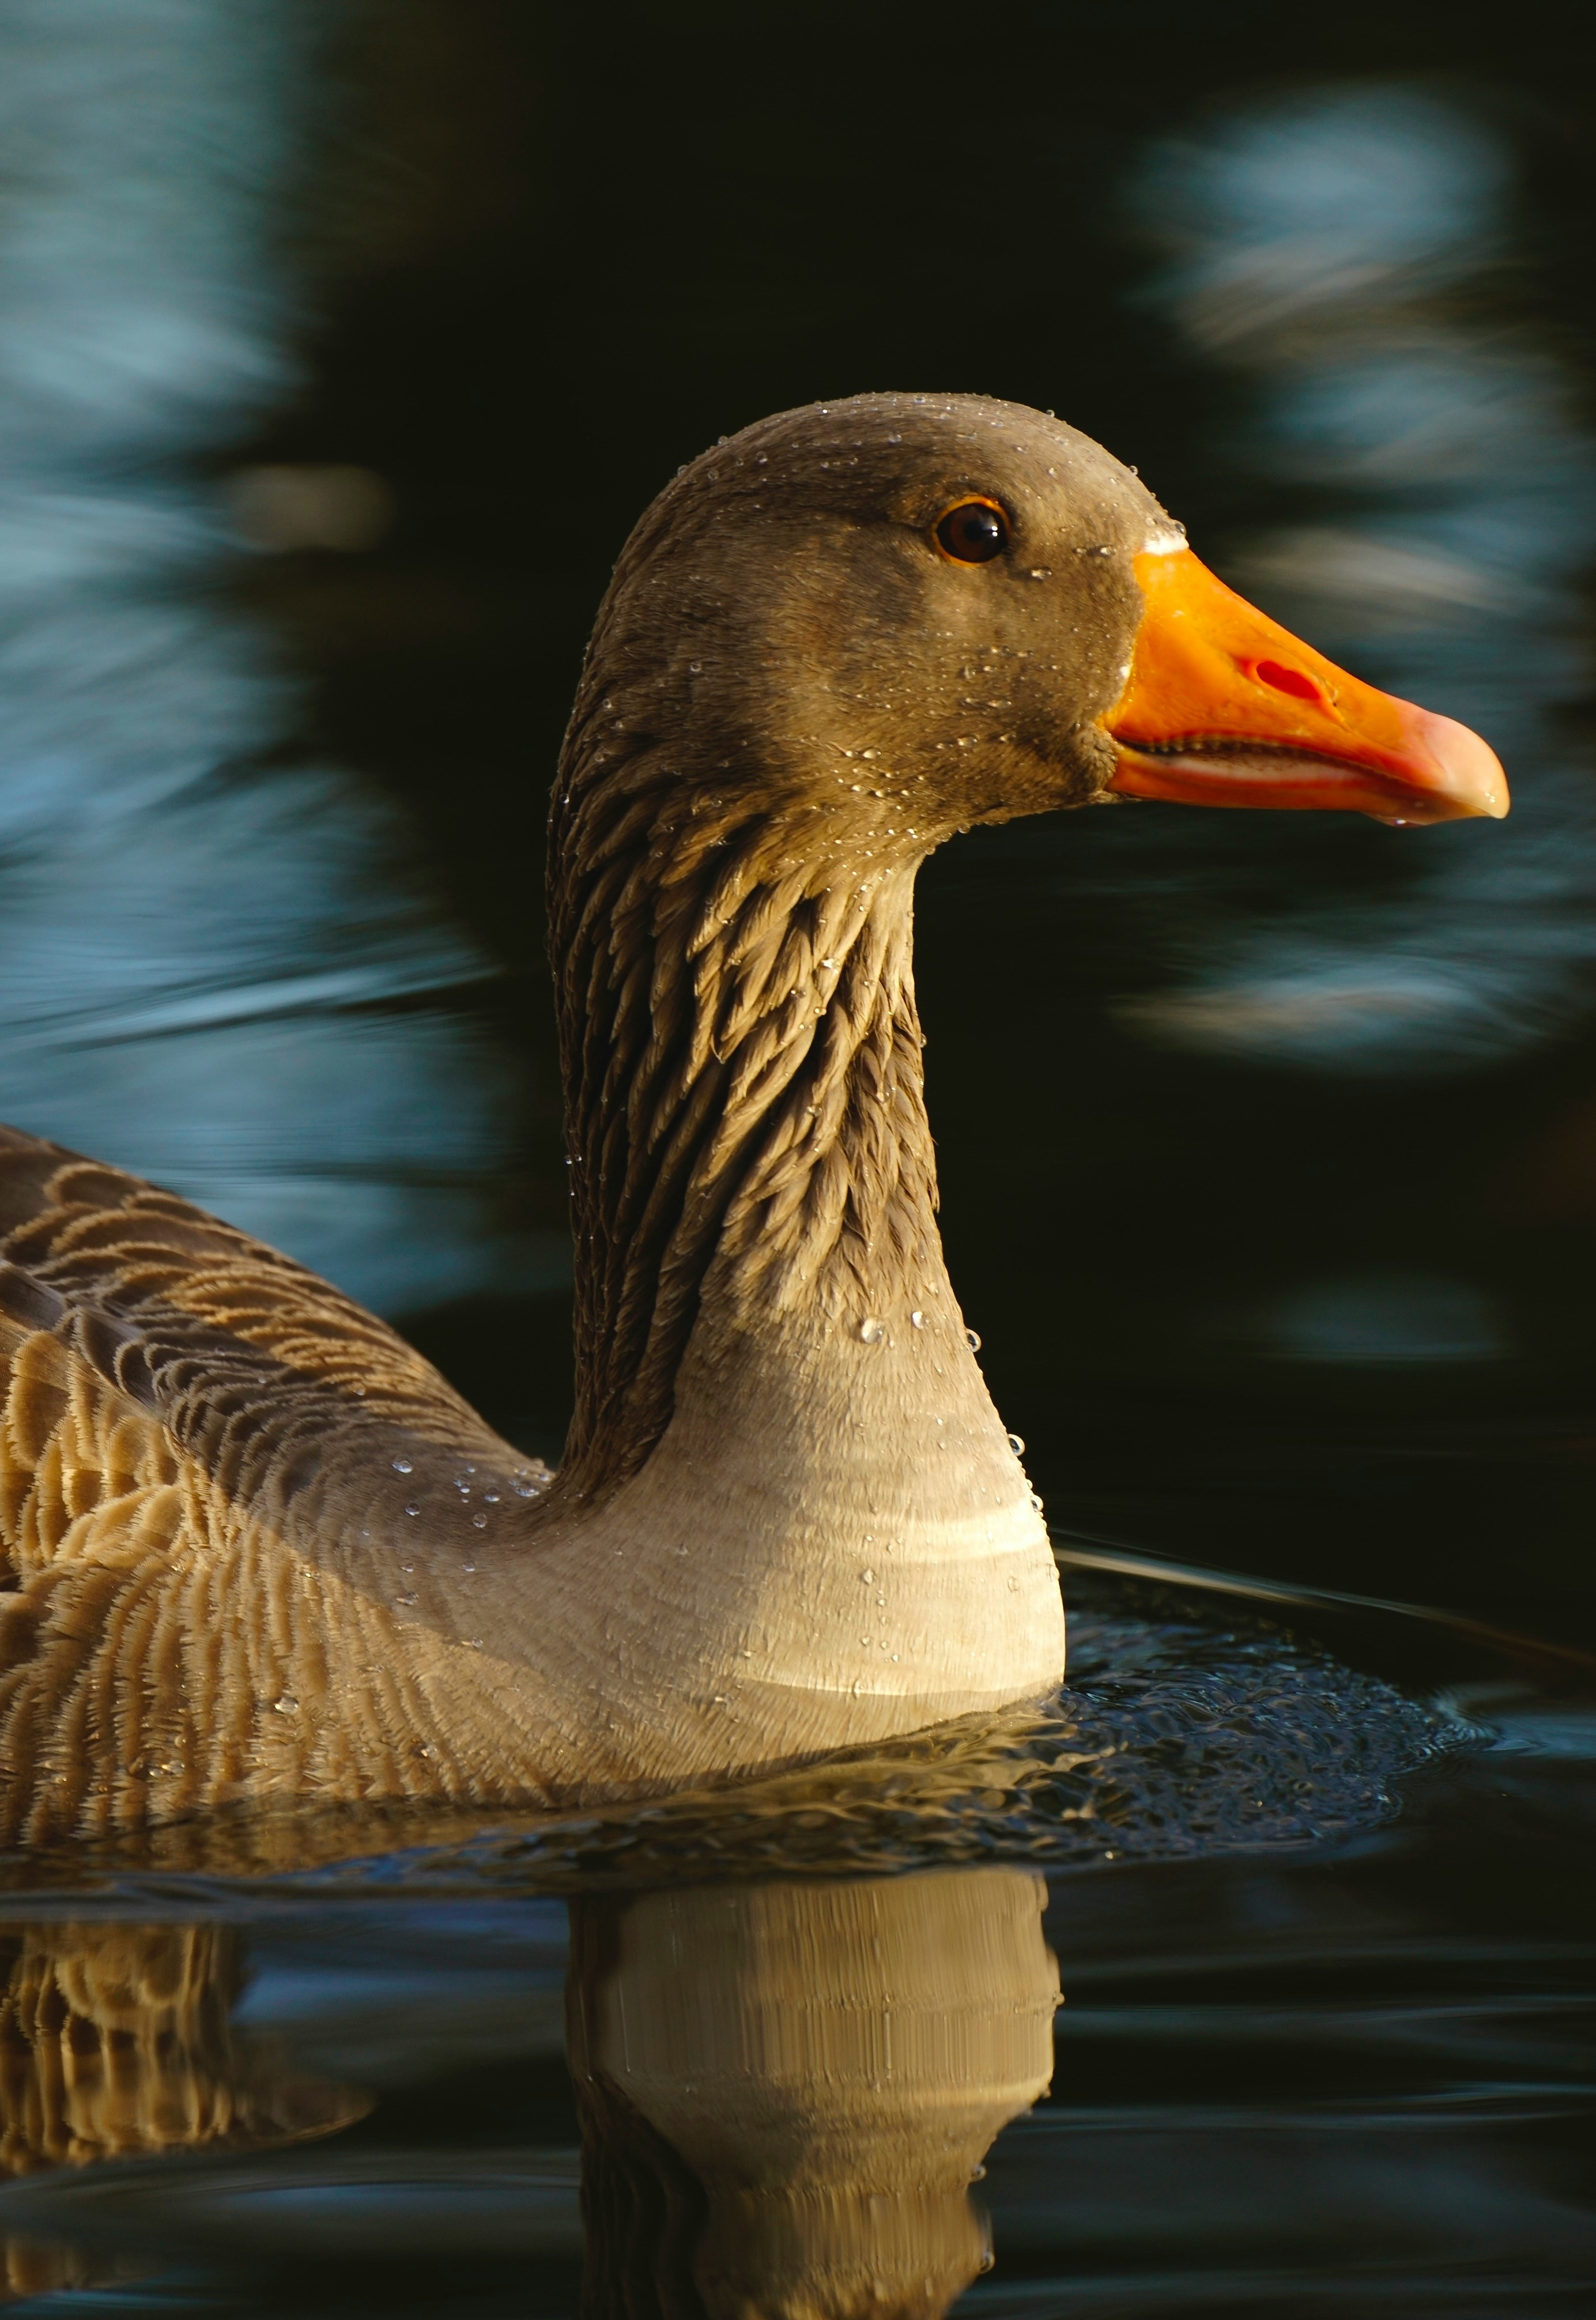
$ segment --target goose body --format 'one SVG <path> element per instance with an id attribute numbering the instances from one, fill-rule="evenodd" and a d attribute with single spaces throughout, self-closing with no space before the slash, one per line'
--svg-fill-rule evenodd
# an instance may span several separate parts
<path id="1" fill-rule="evenodd" d="M 1065 1617 L 1040 1510 L 983 1381 L 942 1258 L 911 972 L 912 881 L 923 855 L 958 828 L 1131 793 L 1227 803 L 1345 805 L 1403 820 L 1506 811 L 1500 767 L 1473 735 L 1360 686 L 1220 588 L 1132 474 L 1051 416 L 975 398 L 872 395 L 778 415 L 704 455 L 660 494 L 625 547 L 594 630 L 554 792 L 549 894 L 570 1146 L 576 1274 L 577 1412 L 558 1475 L 518 1455 L 397 1336 L 307 1272 L 171 1195 L 15 1130 L 0 1135 L 0 1831 L 14 1842 L 304 1799 L 551 1803 L 626 1795 L 787 1761 L 1041 1694 L 1062 1675 Z"/>

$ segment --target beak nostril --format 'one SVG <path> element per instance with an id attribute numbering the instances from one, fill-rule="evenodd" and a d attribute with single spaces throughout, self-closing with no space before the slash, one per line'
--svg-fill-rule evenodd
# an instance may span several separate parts
<path id="1" fill-rule="evenodd" d="M 1328 705 L 1328 698 L 1326 688 L 1311 675 L 1273 659 L 1262 659 L 1253 664 L 1249 673 L 1259 682 L 1275 691 L 1301 699 Z"/>

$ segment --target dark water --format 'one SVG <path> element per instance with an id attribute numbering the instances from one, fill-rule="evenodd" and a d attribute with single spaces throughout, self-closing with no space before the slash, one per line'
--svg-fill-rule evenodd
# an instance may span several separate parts
<path id="1" fill-rule="evenodd" d="M 1022 824 L 961 840 L 924 874 L 918 961 L 951 1264 L 995 1391 L 1056 1523 L 1075 1617 L 1071 1688 L 1047 1717 L 1002 1733 L 956 1731 L 741 1795 L 547 1827 L 339 1826 L 177 1834 L 146 1853 L 12 1861 L 0 1896 L 0 2214 L 11 2296 L 41 2313 L 887 2314 L 1057 2315 L 1582 2315 L 1596 2307 L 1589 2133 L 1596 2060 L 1595 1880 L 1596 753 L 1588 544 L 1596 531 L 1596 86 L 1574 11 L 1165 5 L 525 7 L 513 0 L 16 0 L 0 45 L 0 1116 L 153 1175 L 298 1255 L 394 1319 L 517 1440 L 556 1453 L 569 1398 L 559 1108 L 537 901 L 546 784 L 586 627 L 620 538 L 679 460 L 771 408 L 866 386 L 969 387 L 1055 408 L 1137 464 L 1229 580 L 1357 672 L 1484 730 L 1513 779 L 1513 819 L 1432 830 L 1150 807 Z"/>

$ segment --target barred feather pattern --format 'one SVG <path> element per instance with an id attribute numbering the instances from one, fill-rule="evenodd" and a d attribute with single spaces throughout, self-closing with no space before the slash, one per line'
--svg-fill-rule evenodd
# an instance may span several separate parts
<path id="1" fill-rule="evenodd" d="M 911 970 L 912 885 L 919 854 L 887 859 L 816 850 L 812 806 L 771 802 L 770 784 L 706 786 L 678 775 L 643 718 L 612 714 L 627 693 L 593 675 L 579 694 L 552 812 L 549 898 L 562 1047 L 576 1242 L 577 1405 L 561 1482 L 590 1497 L 637 1473 L 670 1420 L 675 1374 L 709 1279 L 734 1318 L 793 1311 L 812 1299 L 835 1312 L 936 1250 L 936 1183 Z"/>
<path id="2" fill-rule="evenodd" d="M 247 1799 L 452 1797 L 507 1792 L 500 1736 L 463 1697 L 441 1730 L 393 1610 L 395 1534 L 411 1491 L 443 1510 L 427 1527 L 435 1536 L 468 1521 L 450 1483 L 464 1459 L 512 1496 L 517 1477 L 549 1478 L 494 1436 L 424 1360 L 384 1325 L 290 1261 L 164 1192 L 12 1130 L 0 1130 L 0 1838 L 27 1842 L 143 1824 Z"/>

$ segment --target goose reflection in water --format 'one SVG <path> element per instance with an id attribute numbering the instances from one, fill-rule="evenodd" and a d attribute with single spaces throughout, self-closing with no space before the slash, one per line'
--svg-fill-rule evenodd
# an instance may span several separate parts
<path id="1" fill-rule="evenodd" d="M 940 2315 L 991 2259 L 985 2229 L 968 2189 L 998 2131 L 1047 2091 L 1052 2073 L 1057 1968 L 1042 1938 L 1043 1880 L 1023 1871 L 996 1867 L 896 1880 L 712 1888 L 580 1902 L 574 1908 L 569 2045 L 583 2118 L 589 2320 L 728 2320 L 754 2312 L 775 2320 Z"/>
<path id="2" fill-rule="evenodd" d="M 358 2091 L 294 2070 L 269 2039 L 235 2030 L 229 2016 L 241 1982 L 240 1941 L 227 1928 L 65 1923 L 0 1933 L 0 2178 L 166 2154 L 257 2149 L 331 2133 L 366 2114 L 370 2100 Z M 0 2228 L 0 2284 L 12 2295 L 39 2294 L 106 2277 L 104 2250 L 87 2256 Z"/>
<path id="3" fill-rule="evenodd" d="M 990 2234 L 970 2189 L 998 2132 L 1048 2089 L 1059 1976 L 1042 1933 L 1043 1880 L 1020 1868 L 988 1866 L 896 1878 L 748 1883 L 584 1897 L 572 1904 L 567 2044 L 579 2122 L 584 2320 L 932 2320 L 992 2261 Z M 57 1926 L 14 1937 L 11 1984 L 0 2008 L 0 2087 L 5 2163 L 11 2170 L 81 2170 L 0 2189 L 14 2294 L 179 2261 L 231 2273 L 268 2268 L 285 2297 L 331 2258 L 393 2263 L 441 2256 L 570 2267 L 578 2244 L 577 2180 L 555 2154 L 474 2149 L 450 2154 L 336 2144 L 238 2163 L 240 2151 L 328 2135 L 370 2108 L 360 2092 L 294 2069 L 268 2037 L 229 2024 L 241 1963 L 233 1936 L 210 1928 Z"/>

